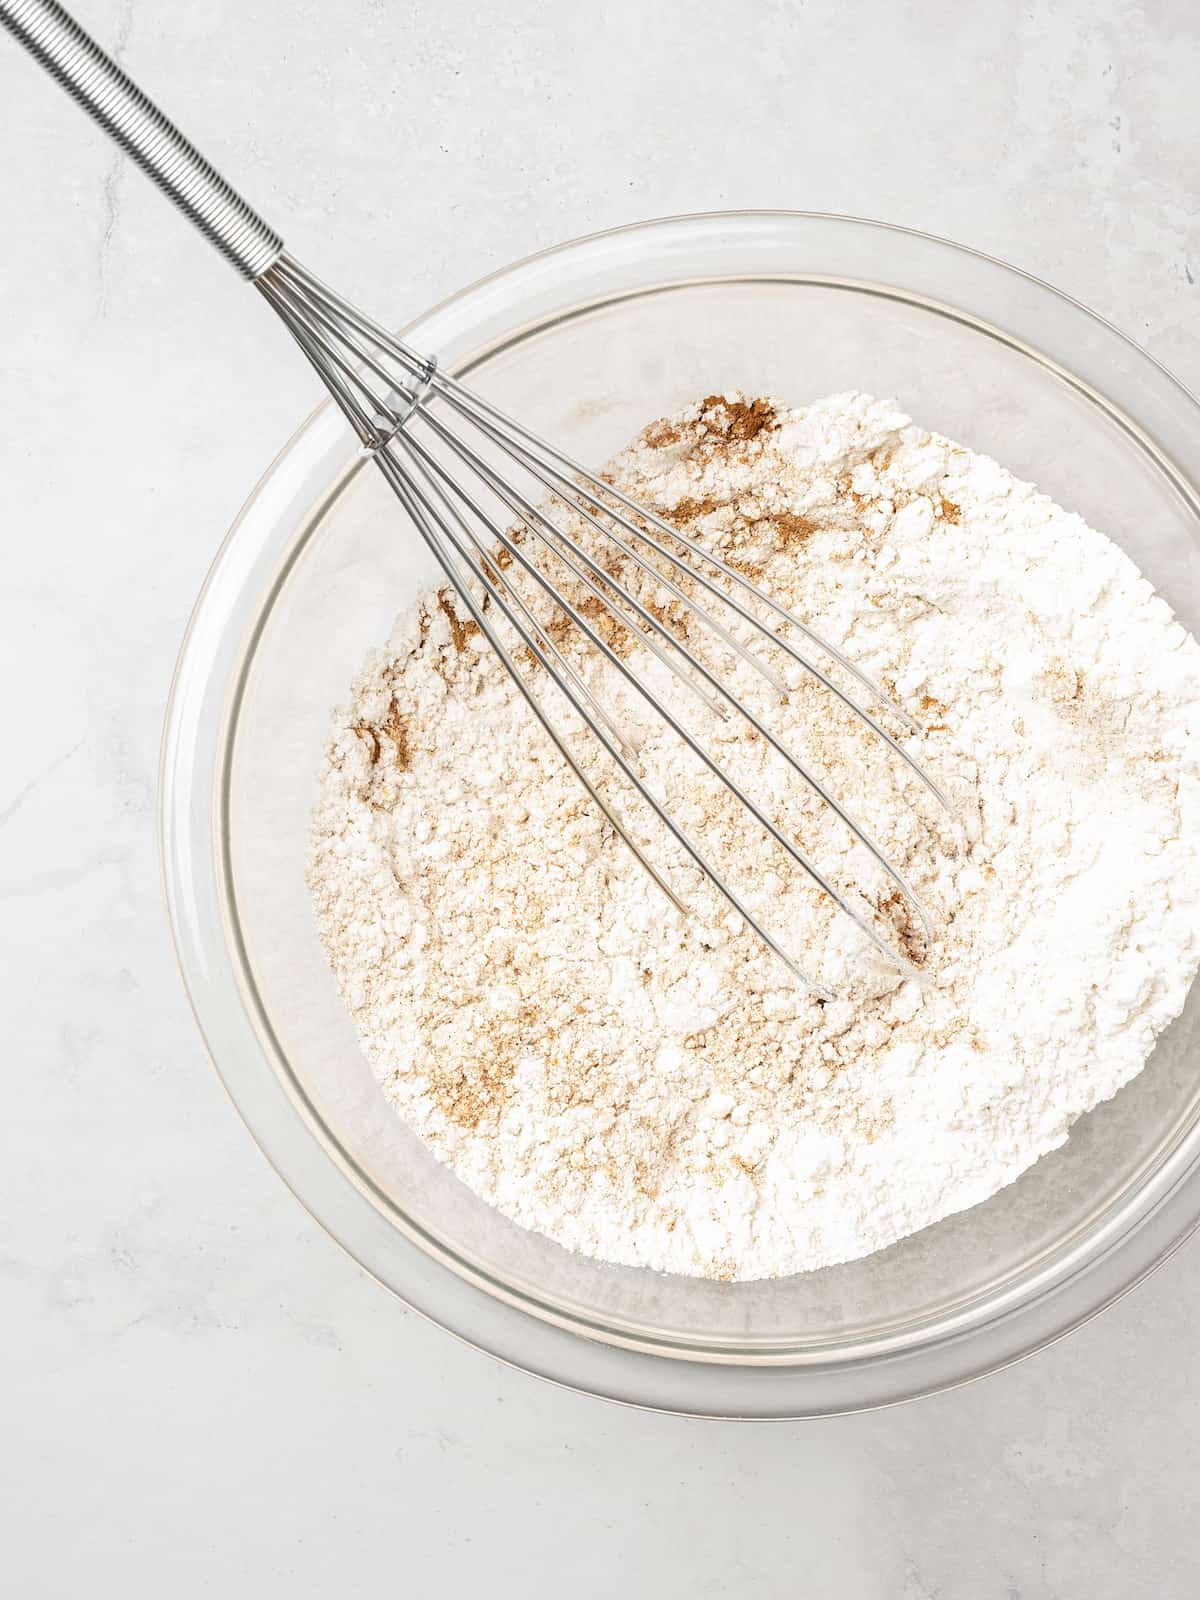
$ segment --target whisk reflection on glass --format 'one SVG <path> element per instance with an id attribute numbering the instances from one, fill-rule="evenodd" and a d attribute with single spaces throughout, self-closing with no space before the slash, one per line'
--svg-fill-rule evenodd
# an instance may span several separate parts
<path id="1" fill-rule="evenodd" d="M 719 662 L 741 663 L 785 699 L 792 686 L 762 651 L 769 649 L 834 697 L 948 811 L 940 788 L 879 720 L 889 715 L 910 733 L 918 728 L 857 666 L 737 568 L 474 393 L 318 280 L 284 250 L 281 240 L 55 0 L 0 0 L 0 21 L 128 153 L 273 307 L 323 381 L 456 590 L 462 603 L 590 797 L 657 884 L 682 911 L 686 908 L 580 758 L 541 695 L 549 685 L 603 749 L 611 766 L 736 912 L 797 978 L 824 993 L 639 773 L 635 742 L 574 665 L 550 614 L 600 654 L 765 835 L 899 970 L 917 970 L 856 904 L 827 878 L 767 809 L 717 762 L 684 718 L 613 645 L 612 625 L 652 654 L 686 696 L 720 719 L 740 718 L 802 784 L 835 814 L 909 904 L 930 943 L 930 917 L 905 877 L 816 775 L 731 686 Z M 673 601 L 705 639 L 704 651 L 646 592 L 647 584 Z M 855 684 L 851 693 L 818 663 L 823 660 Z"/>

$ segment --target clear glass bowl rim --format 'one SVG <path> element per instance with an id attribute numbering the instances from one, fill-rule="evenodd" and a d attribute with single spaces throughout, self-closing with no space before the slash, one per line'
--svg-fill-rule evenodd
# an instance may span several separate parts
<path id="1" fill-rule="evenodd" d="M 309 526 L 336 485 L 295 482 L 305 456 L 321 458 L 344 424 L 328 400 L 298 429 L 249 496 L 214 560 L 184 636 L 169 696 L 162 746 L 159 815 L 164 886 L 177 957 L 194 1012 L 219 1076 L 260 1148 L 300 1201 L 357 1262 L 406 1303 L 469 1343 L 536 1375 L 617 1401 L 681 1414 L 763 1418 L 826 1415 L 873 1408 L 954 1386 L 1011 1363 L 1072 1330 L 1128 1291 L 1167 1257 L 1200 1223 L 1200 1127 L 1193 1125 L 1130 1197 L 1073 1248 L 1003 1296 L 899 1346 L 866 1345 L 796 1362 L 648 1347 L 517 1301 L 385 1220 L 360 1178 L 322 1136 L 315 1112 L 272 1054 L 270 1031 L 248 1006 L 239 942 L 225 893 L 221 803 L 234 693 L 257 630 L 290 564 L 289 552 L 271 549 L 269 535 L 307 493 Z M 1164 367 L 1105 320 L 1051 286 L 994 257 L 931 235 L 865 219 L 807 212 L 735 211 L 653 219 L 567 241 L 482 278 L 435 306 L 403 330 L 418 348 L 444 348 L 438 332 L 477 305 L 517 296 L 544 275 L 555 281 L 608 254 L 628 274 L 648 240 L 660 254 L 781 230 L 836 259 L 864 260 L 876 248 L 917 283 L 903 297 L 952 308 L 975 326 L 1027 352 L 1084 391 L 1172 466 L 1181 491 L 1193 503 L 1200 476 L 1200 405 Z M 1002 323 L 980 312 L 1000 302 L 1009 313 Z M 821 279 L 856 283 L 857 276 L 828 270 Z M 268 594 L 257 581 L 268 567 L 275 574 Z M 1125 409 L 1125 392 L 1136 389 L 1137 405 Z"/>

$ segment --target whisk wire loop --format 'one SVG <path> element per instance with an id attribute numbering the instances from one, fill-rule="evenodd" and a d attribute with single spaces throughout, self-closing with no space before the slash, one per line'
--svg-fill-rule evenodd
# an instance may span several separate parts
<path id="1" fill-rule="evenodd" d="M 912 729 L 913 720 L 836 648 L 720 557 L 484 400 L 346 301 L 286 254 L 258 281 L 400 499 L 475 622 L 603 815 L 674 904 L 683 905 L 617 812 L 585 772 L 486 612 L 491 606 L 651 811 L 739 915 L 808 987 L 815 987 L 636 770 L 637 741 L 584 678 L 497 560 L 502 551 L 588 646 L 615 671 L 768 836 L 892 964 L 909 977 L 920 971 L 830 879 L 728 771 L 597 626 L 601 613 L 648 652 L 707 712 L 723 720 L 737 714 L 845 826 L 911 906 L 928 945 L 934 937 L 930 914 L 905 876 L 816 774 L 687 642 L 632 590 L 632 578 L 649 581 L 697 621 L 714 648 L 724 648 L 785 697 L 791 690 L 777 670 L 697 598 L 698 592 L 729 610 L 761 643 L 782 651 L 867 726 L 944 807 L 949 804 L 932 778 L 876 717 L 786 634 L 792 628 L 808 646 L 848 672 L 877 704 Z M 561 570 L 573 593 L 587 599 L 590 617 L 531 555 L 534 546 Z M 536 483 L 542 498 L 530 498 L 493 455 Z M 595 552 L 566 526 L 560 513 L 600 542 Z M 504 511 L 494 516 L 464 477 Z M 481 606 L 471 585 L 481 586 L 487 602 Z"/>
<path id="2" fill-rule="evenodd" d="M 864 722 L 932 795 L 946 814 L 952 809 L 946 795 L 920 763 L 861 705 L 786 636 L 768 627 L 761 617 L 647 530 L 646 523 L 718 573 L 851 676 L 879 706 L 887 709 L 910 734 L 921 731 L 915 720 L 874 682 L 858 665 L 746 575 L 669 522 L 540 437 L 446 373 L 430 370 L 430 364 L 407 344 L 349 304 L 286 254 L 271 272 L 295 288 L 329 332 L 387 381 L 387 370 L 378 366 L 363 338 L 398 361 L 407 373 L 421 377 L 428 396 L 445 400 L 483 434 L 543 480 L 548 490 L 564 498 L 573 494 L 572 508 L 593 522 L 596 514 L 580 503 L 581 491 L 623 532 L 652 549 L 710 597 L 729 608 L 771 645 L 782 651 Z M 724 642 L 786 692 L 787 685 L 727 630 L 720 630 Z M 708 629 L 721 629 L 717 619 L 695 607 Z M 322 312 L 315 297 L 326 294 L 330 306 Z M 612 528 L 600 530 L 616 542 Z M 674 595 L 694 605 L 690 596 Z"/>

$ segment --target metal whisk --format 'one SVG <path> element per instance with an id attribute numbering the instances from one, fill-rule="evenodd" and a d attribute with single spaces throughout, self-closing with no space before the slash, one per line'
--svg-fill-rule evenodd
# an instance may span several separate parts
<path id="1" fill-rule="evenodd" d="M 0 21 L 128 153 L 274 308 L 336 401 L 455 588 L 463 604 L 588 794 L 655 882 L 682 911 L 687 909 L 583 767 L 516 656 L 537 664 L 635 792 L 732 907 L 799 979 L 821 992 L 640 776 L 631 740 L 569 659 L 530 596 L 538 595 L 620 674 L 766 834 L 889 960 L 908 973 L 916 969 L 828 879 L 758 802 L 729 776 L 675 712 L 604 636 L 601 614 L 645 647 L 688 693 L 719 717 L 741 717 L 856 838 L 912 907 L 929 942 L 931 921 L 909 883 L 817 777 L 663 617 L 633 591 L 648 580 L 685 611 L 713 644 L 749 666 L 783 697 L 790 691 L 786 679 L 746 640 L 782 653 L 851 711 L 948 811 L 939 787 L 875 716 L 810 658 L 814 654 L 841 669 L 877 709 L 885 708 L 911 733 L 918 728 L 860 669 L 735 567 L 481 398 L 323 284 L 284 250 L 282 241 L 55 0 L 0 0 Z"/>

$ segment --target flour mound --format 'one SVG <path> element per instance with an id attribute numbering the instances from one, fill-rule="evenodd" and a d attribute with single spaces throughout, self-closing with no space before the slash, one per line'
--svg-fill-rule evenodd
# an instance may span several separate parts
<path id="1" fill-rule="evenodd" d="M 387 1097 L 465 1184 L 513 1220 L 593 1258 L 732 1281 L 783 1275 L 858 1258 L 989 1196 L 1065 1140 L 1072 1121 L 1130 1081 L 1183 1003 L 1198 965 L 1200 649 L 1113 542 L 990 460 L 916 426 L 890 405 L 853 393 L 797 409 L 729 394 L 656 421 L 610 465 L 611 480 L 770 591 L 887 688 L 924 731 L 899 737 L 952 798 L 950 822 L 868 732 L 801 673 L 785 706 L 747 666 L 721 671 L 872 833 L 931 910 L 936 940 L 926 949 L 907 902 L 836 819 L 739 720 L 695 719 L 706 745 L 923 973 L 905 980 L 744 818 L 614 668 L 539 611 L 556 642 L 636 741 L 639 772 L 713 855 L 833 1002 L 800 988 L 640 805 L 617 786 L 611 796 L 692 913 L 673 909 L 590 803 L 485 642 L 446 591 L 428 595 L 366 666 L 334 728 L 314 819 L 310 879 L 320 932 L 339 989 Z M 592 623 L 641 680 L 681 703 L 661 663 L 592 605 Z M 573 750 L 602 783 L 610 769 L 576 723 L 566 725 Z M 696 625 L 668 604 L 663 611 L 702 650 Z"/>

